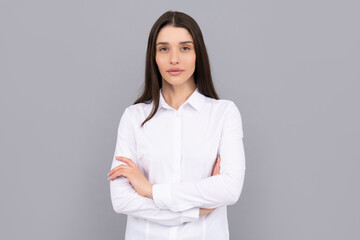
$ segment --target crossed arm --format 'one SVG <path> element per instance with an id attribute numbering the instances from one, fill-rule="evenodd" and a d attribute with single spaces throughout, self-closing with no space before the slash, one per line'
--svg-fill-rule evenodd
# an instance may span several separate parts
<path id="1" fill-rule="evenodd" d="M 199 208 L 194 208 L 184 211 L 178 212 L 174 212 L 170 210 L 161 209 L 157 207 L 152 199 L 139 195 L 130 184 L 127 178 L 119 177 L 112 181 L 110 181 L 111 199 L 114 211 L 120 213 L 129 215 L 140 218 L 146 219 L 153 222 L 160 224 L 169 226 L 173 226 L 178 225 L 183 223 L 197 220 L 199 216 Z"/>
<path id="2" fill-rule="evenodd" d="M 196 207 L 183 211 L 174 211 L 162 210 L 154 205 L 152 192 L 153 186 L 144 176 L 141 171 L 131 159 L 124 157 L 116 157 L 116 159 L 127 164 L 128 165 L 121 164 L 110 171 L 108 180 L 112 180 L 111 187 L 112 202 L 115 211 L 119 213 L 130 214 L 134 216 L 141 217 L 161 224 L 170 225 L 177 225 L 186 222 L 196 220 L 201 216 L 209 213 L 215 209 L 196 208 Z M 213 168 L 212 176 L 218 175 L 220 171 L 220 156 L 218 156 Z M 124 192 L 118 192 L 121 188 Z M 115 179 L 119 179 L 120 177 L 121 181 L 117 180 L 113 181 Z"/>
<path id="3" fill-rule="evenodd" d="M 110 176 L 111 197 L 114 209 L 118 213 L 128 214 L 166 225 L 177 225 L 185 222 L 198 220 L 199 215 L 207 213 L 215 208 L 221 206 L 234 204 L 238 199 L 242 190 L 245 172 L 245 157 L 242 139 L 243 135 L 241 118 L 240 113 L 234 103 L 231 103 L 227 111 L 224 119 L 222 136 L 219 148 L 219 154 L 222 160 L 220 174 L 214 174 L 210 177 L 196 181 L 166 184 L 150 184 L 136 165 L 136 162 L 131 161 L 135 156 L 133 147 L 135 139 L 131 130 L 131 122 L 128 109 L 126 109 L 120 121 L 118 132 L 118 138 L 112 168 L 109 174 Z M 122 156 L 122 158 L 115 158 L 118 156 Z M 218 164 L 215 164 L 214 170 Z"/>

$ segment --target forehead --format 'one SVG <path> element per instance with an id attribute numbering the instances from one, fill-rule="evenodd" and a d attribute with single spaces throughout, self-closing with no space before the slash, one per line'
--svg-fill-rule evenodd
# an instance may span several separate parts
<path id="1" fill-rule="evenodd" d="M 191 35 L 187 29 L 185 28 L 170 26 L 166 26 L 161 29 L 157 37 L 156 42 L 161 42 L 178 43 L 184 41 L 193 41 L 193 39 Z"/>

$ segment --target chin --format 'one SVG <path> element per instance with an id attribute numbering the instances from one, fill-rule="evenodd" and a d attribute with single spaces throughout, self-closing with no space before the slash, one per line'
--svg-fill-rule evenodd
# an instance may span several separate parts
<path id="1" fill-rule="evenodd" d="M 172 80 L 174 79 L 170 80 L 166 80 L 165 78 L 165 80 L 168 84 L 176 86 L 176 85 L 180 85 L 184 84 L 189 80 Z"/>
<path id="2" fill-rule="evenodd" d="M 191 76 L 184 78 L 180 78 L 182 79 L 172 76 L 168 77 L 167 79 L 165 78 L 162 79 L 168 83 L 168 84 L 173 85 L 180 85 L 184 84 L 188 81 L 190 81 Z"/>

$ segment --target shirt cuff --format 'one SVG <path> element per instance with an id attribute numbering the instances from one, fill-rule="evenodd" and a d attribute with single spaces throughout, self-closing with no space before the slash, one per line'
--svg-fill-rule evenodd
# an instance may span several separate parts
<path id="1" fill-rule="evenodd" d="M 153 200 L 156 206 L 161 209 L 169 209 L 169 205 L 172 201 L 171 193 L 170 184 L 153 184 L 153 191 L 152 189 L 153 195 Z"/>

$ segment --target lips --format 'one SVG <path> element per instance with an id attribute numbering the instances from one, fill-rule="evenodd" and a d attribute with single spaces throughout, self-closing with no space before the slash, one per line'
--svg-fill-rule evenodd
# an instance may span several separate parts
<path id="1" fill-rule="evenodd" d="M 171 72 L 177 73 L 178 72 L 182 72 L 183 70 L 179 68 L 171 68 L 166 71 Z"/>
<path id="2" fill-rule="evenodd" d="M 181 74 L 184 70 L 183 70 L 179 68 L 171 68 L 167 70 L 168 73 L 173 76 L 177 76 Z"/>

